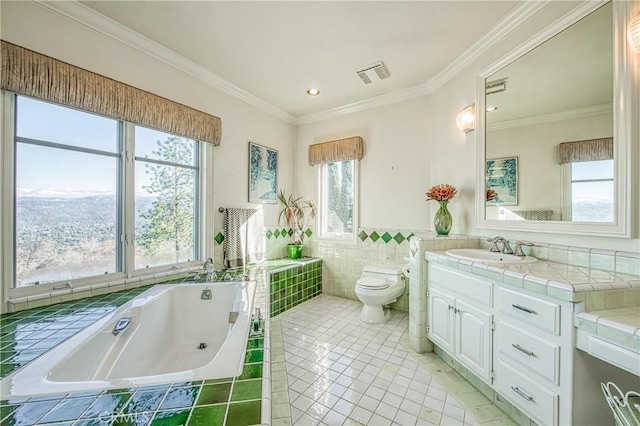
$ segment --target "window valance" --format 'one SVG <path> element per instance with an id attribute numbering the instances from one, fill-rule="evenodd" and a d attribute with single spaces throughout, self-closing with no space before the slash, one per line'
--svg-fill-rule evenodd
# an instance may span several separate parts
<path id="1" fill-rule="evenodd" d="M 342 139 L 321 143 L 310 145 L 308 151 L 308 159 L 310 165 L 314 165 L 332 162 L 337 162 L 351 160 L 355 159 L 359 160 L 363 158 L 364 148 L 363 139 L 358 136 L 354 137 Z"/>
<path id="2" fill-rule="evenodd" d="M 600 139 L 595 139 L 560 143 L 558 146 L 558 162 L 561 164 L 566 163 L 591 161 L 608 160 L 613 159 L 614 154 L 613 143 L 613 138 L 602 138 Z"/>
<path id="3" fill-rule="evenodd" d="M 193 139 L 219 145 L 221 140 L 221 119 L 159 96 L 41 54 L 2 40 L 1 46 L 2 72 L 0 82 L 0 88 L 28 96 L 122 120 Z"/>

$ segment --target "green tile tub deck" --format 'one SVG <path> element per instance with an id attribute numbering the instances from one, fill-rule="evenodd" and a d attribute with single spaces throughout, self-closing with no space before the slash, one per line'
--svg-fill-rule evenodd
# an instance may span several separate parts
<path id="1" fill-rule="evenodd" d="M 138 425 L 165 425 L 169 426 L 186 425 L 247 425 L 260 424 L 263 413 L 263 399 L 271 397 L 263 394 L 263 374 L 268 371 L 265 341 L 268 337 L 268 305 L 263 301 L 256 300 L 256 305 L 265 311 L 265 321 L 261 322 L 262 336 L 249 337 L 242 374 L 237 377 L 155 385 L 150 386 L 13 399 L 0 401 L 0 426 L 37 425 Z M 0 370 L 3 378 L 56 345 L 151 287 L 146 286 L 134 289 L 0 316 Z M 264 297 L 264 291 L 258 289 L 255 297 Z M 280 269 L 284 261 L 277 264 Z"/>
<path id="2" fill-rule="evenodd" d="M 286 270 L 280 269 L 275 269 L 269 273 L 269 278 L 270 300 L 271 304 L 270 309 L 271 317 L 275 316 L 289 309 L 322 293 L 322 259 L 313 259 L 304 264 L 295 266 L 287 265 Z"/>

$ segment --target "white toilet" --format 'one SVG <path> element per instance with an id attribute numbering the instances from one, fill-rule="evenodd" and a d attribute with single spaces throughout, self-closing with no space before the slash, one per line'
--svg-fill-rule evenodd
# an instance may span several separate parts
<path id="1" fill-rule="evenodd" d="M 365 266 L 359 279 L 355 287 L 355 292 L 357 296 L 364 305 L 360 317 L 363 322 L 370 323 L 381 323 L 385 322 L 389 314 L 389 310 L 385 313 L 383 306 L 394 302 L 403 294 L 405 287 L 405 283 L 401 271 L 394 269 L 371 266 Z"/>

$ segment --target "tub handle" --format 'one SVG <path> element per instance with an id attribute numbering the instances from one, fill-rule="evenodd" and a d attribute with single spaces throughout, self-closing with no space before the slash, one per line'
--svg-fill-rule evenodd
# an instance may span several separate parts
<path id="1" fill-rule="evenodd" d="M 112 331 L 113 335 L 117 336 L 118 334 L 128 326 L 133 318 L 131 317 L 124 317 L 120 319 L 119 319 Z"/>

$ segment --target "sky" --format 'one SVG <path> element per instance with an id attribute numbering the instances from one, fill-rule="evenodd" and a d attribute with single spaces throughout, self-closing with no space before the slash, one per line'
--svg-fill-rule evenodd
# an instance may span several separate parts
<path id="1" fill-rule="evenodd" d="M 77 152 L 26 144 L 18 144 L 16 155 L 17 171 L 17 190 L 44 189 L 55 191 L 76 191 L 102 193 L 115 193 L 116 189 L 118 158 Z M 36 100 L 18 95 L 16 126 L 16 135 L 21 137 L 71 145 L 114 153 L 118 153 L 118 121 Z M 165 140 L 169 134 L 139 126 L 135 128 L 136 156 L 154 158 L 152 152 L 158 140 Z M 136 194 L 147 194 L 143 187 L 150 182 L 143 169 L 139 168 L 135 178 Z"/>

